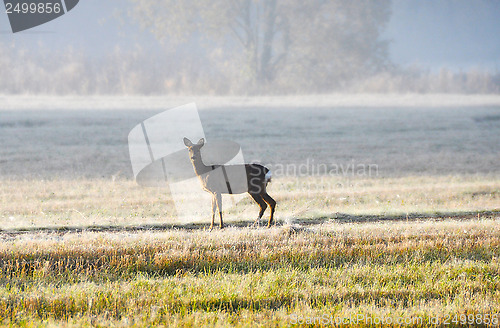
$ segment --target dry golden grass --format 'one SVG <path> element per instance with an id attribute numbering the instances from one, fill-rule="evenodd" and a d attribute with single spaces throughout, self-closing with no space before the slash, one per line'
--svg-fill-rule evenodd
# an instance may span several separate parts
<path id="1" fill-rule="evenodd" d="M 448 220 L 437 222 L 424 221 L 353 224 L 326 223 L 309 227 L 285 226 L 268 229 L 231 228 L 221 231 L 203 231 L 125 232 L 39 233 L 11 235 L 0 243 L 1 271 L 0 316 L 4 321 L 19 324 L 33 320 L 41 324 L 47 320 L 53 325 L 90 325 L 97 322 L 103 325 L 137 325 L 228 326 L 289 326 L 292 319 L 289 315 L 349 317 L 362 313 L 368 317 L 387 316 L 434 318 L 445 319 L 448 314 L 500 313 L 500 222 L 497 218 L 460 221 Z"/>
<path id="2" fill-rule="evenodd" d="M 269 188 L 269 192 L 278 202 L 276 217 L 277 221 L 290 223 L 298 219 L 308 219 L 322 217 L 333 218 L 345 215 L 377 215 L 388 216 L 414 214 L 430 215 L 441 212 L 446 213 L 458 213 L 500 209 L 500 177 L 477 175 L 473 176 L 380 178 L 304 177 L 288 177 L 274 179 Z M 55 180 L 3 180 L 0 195 L 2 210 L 0 217 L 0 228 L 5 230 L 15 228 L 109 226 L 126 226 L 183 224 L 176 219 L 174 203 L 167 197 L 165 189 L 140 187 L 135 182 L 128 180 Z M 250 197 L 246 197 L 239 205 L 226 212 L 225 216 L 228 222 L 252 222 L 258 213 L 258 207 Z M 198 223 L 209 223 L 209 217 L 196 217 L 191 220 Z M 193 203 L 194 208 L 199 204 Z"/>
<path id="3" fill-rule="evenodd" d="M 284 327 L 308 318 L 321 327 L 319 319 L 360 318 L 349 321 L 349 326 L 371 326 L 375 318 L 416 320 L 407 326 L 430 326 L 429 321 L 435 318 L 443 325 L 447 317 L 473 315 L 500 314 L 500 216 L 498 210 L 500 178 L 488 176 L 456 177 L 415 177 L 383 179 L 310 178 L 309 182 L 318 182 L 317 190 L 292 178 L 275 179 L 268 190 L 278 201 L 278 225 L 270 229 L 246 227 L 255 216 L 257 208 L 249 199 L 227 213 L 230 228 L 207 232 L 208 219 L 198 218 L 199 224 L 183 224 L 175 221 L 172 202 L 164 198 L 162 190 L 141 188 L 126 180 L 109 181 L 97 180 L 2 181 L 0 196 L 2 205 L 0 243 L 0 321 L 2 325 L 31 326 L 97 326 Z"/>

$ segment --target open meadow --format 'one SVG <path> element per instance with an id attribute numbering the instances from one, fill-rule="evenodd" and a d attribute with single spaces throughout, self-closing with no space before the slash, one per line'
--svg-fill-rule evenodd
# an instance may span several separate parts
<path id="1" fill-rule="evenodd" d="M 251 227 L 259 208 L 248 196 L 224 213 L 227 228 L 209 231 L 209 218 L 200 214 L 187 222 L 177 218 L 174 203 L 165 188 L 145 188 L 134 182 L 128 156 L 127 135 L 131 128 L 160 110 L 103 109 L 97 110 L 0 109 L 0 324 L 5 326 L 46 327 L 115 327 L 142 326 L 226 327 L 353 326 L 499 326 L 500 313 L 500 106 L 357 107 L 275 108 L 201 108 L 200 115 L 208 139 L 229 139 L 240 143 L 247 161 L 259 161 L 276 172 L 267 190 L 277 200 L 276 225 L 266 229 L 267 211 L 259 227 Z"/>
<path id="2" fill-rule="evenodd" d="M 141 188 L 126 180 L 94 180 L 2 181 L 12 192 L 4 190 L 0 196 L 4 212 L 0 245 L 0 316 L 4 322 L 22 325 L 104 326 L 153 325 L 269 327 L 286 327 L 299 320 L 338 320 L 351 317 L 349 324 L 364 326 L 377 318 L 414 320 L 411 325 L 424 326 L 431 320 L 453 320 L 453 316 L 500 313 L 500 213 L 498 207 L 500 179 L 491 177 L 443 177 L 435 178 L 408 178 L 386 179 L 328 179 L 339 186 L 338 190 L 312 193 L 295 179 L 277 179 L 269 189 L 278 202 L 277 225 L 271 229 L 250 227 L 258 208 L 247 198 L 227 214 L 227 229 L 208 231 L 208 219 L 184 225 L 166 212 L 172 205 L 155 189 Z"/>

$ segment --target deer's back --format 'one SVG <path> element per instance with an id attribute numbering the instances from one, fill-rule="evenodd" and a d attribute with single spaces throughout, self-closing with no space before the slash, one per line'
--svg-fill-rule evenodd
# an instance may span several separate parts
<path id="1" fill-rule="evenodd" d="M 259 194 L 263 191 L 265 191 L 266 183 L 266 175 L 270 170 L 262 165 L 258 164 L 239 164 L 233 165 L 213 166 L 213 170 L 199 177 L 200 178 L 205 189 L 210 192 L 232 194 L 236 194 L 248 192 L 252 194 Z"/>

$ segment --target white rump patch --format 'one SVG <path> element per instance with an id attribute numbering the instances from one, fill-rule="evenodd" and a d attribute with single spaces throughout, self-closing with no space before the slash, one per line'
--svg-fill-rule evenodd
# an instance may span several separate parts
<path id="1" fill-rule="evenodd" d="M 267 183 L 271 180 L 272 176 L 272 175 L 271 171 L 268 171 L 265 176 L 265 182 Z"/>

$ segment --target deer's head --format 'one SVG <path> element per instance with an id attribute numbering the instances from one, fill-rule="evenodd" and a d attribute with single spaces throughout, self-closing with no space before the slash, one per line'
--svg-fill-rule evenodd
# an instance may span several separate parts
<path id="1" fill-rule="evenodd" d="M 190 158 L 193 162 L 201 160 L 201 154 L 200 150 L 203 146 L 205 142 L 204 138 L 200 139 L 197 144 L 193 144 L 188 138 L 184 137 L 184 143 L 188 149 L 190 157 Z"/>

